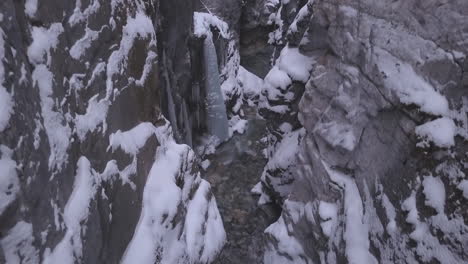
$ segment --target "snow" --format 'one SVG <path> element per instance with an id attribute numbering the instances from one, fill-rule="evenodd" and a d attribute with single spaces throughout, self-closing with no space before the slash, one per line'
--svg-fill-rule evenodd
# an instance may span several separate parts
<path id="1" fill-rule="evenodd" d="M 0 74 L 0 132 L 4 131 L 6 128 L 9 122 L 11 115 L 13 111 L 13 107 L 14 103 L 13 103 L 11 95 L 6 91 L 5 87 L 2 86 L 1 82 L 2 82 L 1 78 L 2 76 Z"/>
<path id="2" fill-rule="evenodd" d="M 446 193 L 444 185 L 442 181 L 439 177 L 425 176 L 423 182 L 423 187 L 424 187 L 423 191 L 425 195 L 426 199 L 425 204 L 434 208 L 439 214 L 443 214 L 445 205 Z"/>
<path id="3" fill-rule="evenodd" d="M 136 38 L 146 38 L 151 37 L 152 39 L 151 43 L 155 42 L 155 33 L 153 24 L 150 18 L 143 13 L 142 11 L 138 11 L 134 17 L 127 17 L 127 24 L 123 27 L 122 38 L 120 42 L 119 49 L 112 53 L 108 60 L 107 66 L 106 95 L 106 99 L 111 99 L 114 87 L 113 86 L 113 76 L 121 73 L 121 71 L 127 63 L 128 55 L 130 51 Z"/>
<path id="4" fill-rule="evenodd" d="M 66 228 L 65 234 L 61 241 L 57 245 L 49 254 L 45 254 L 45 256 L 43 264 L 73 264 L 82 257 L 82 232 L 83 228 L 81 224 L 86 223 L 89 213 L 89 206 L 97 190 L 96 180 L 89 161 L 86 157 L 82 156 L 78 161 L 76 174 L 72 192 L 68 200 L 64 210 L 63 217 Z"/>
<path id="5" fill-rule="evenodd" d="M 290 77 L 289 77 L 287 73 L 279 69 L 278 66 L 274 66 L 268 73 L 264 79 L 264 84 L 263 88 L 267 93 L 267 98 L 270 100 L 278 100 L 282 94 L 281 90 L 283 91 L 287 89 L 290 84 L 291 86 L 292 82 L 292 81 Z"/>
<path id="6" fill-rule="evenodd" d="M 457 188 L 463 192 L 463 196 L 467 199 L 468 199 L 468 180 L 463 180 L 458 184 Z"/>
<path id="7" fill-rule="evenodd" d="M 441 244 L 439 239 L 433 235 L 428 224 L 424 222 L 420 221 L 419 215 L 416 204 L 416 193 L 414 190 L 411 195 L 402 203 L 402 209 L 408 212 L 408 215 L 406 221 L 413 225 L 414 229 L 410 236 L 410 238 L 417 242 L 417 246 L 415 248 L 417 254 L 423 262 L 428 262 L 432 260 L 437 259 L 439 263 L 463 263 L 456 255 L 455 256 L 445 244 Z M 452 237 L 460 234 L 465 231 L 462 231 L 464 224 L 459 222 L 464 220 L 453 219 L 449 220 L 443 212 L 429 218 L 428 220 L 432 222 L 433 226 L 438 229 L 436 232 L 442 232 L 446 236 Z M 433 196 L 439 198 L 436 199 L 440 203 L 442 195 L 440 193 Z M 432 185 L 430 189 L 434 187 Z M 440 192 L 440 186 L 438 188 Z"/>
<path id="8" fill-rule="evenodd" d="M 203 161 L 202 160 L 201 164 L 200 164 L 203 169 L 204 170 L 206 171 L 210 165 L 211 164 L 210 160 L 207 159 Z"/>
<path id="9" fill-rule="evenodd" d="M 268 19 L 267 24 L 269 25 L 273 25 L 275 29 L 275 30 L 269 33 L 268 36 L 269 37 L 268 42 L 270 44 L 275 44 L 279 45 L 283 43 L 282 38 L 283 29 L 284 23 L 281 16 L 283 7 L 282 4 L 277 10 L 275 13 L 271 13 Z M 276 5 L 278 1 L 269 1 L 271 2 L 266 4 L 267 5 Z"/>
<path id="10" fill-rule="evenodd" d="M 242 84 L 239 78 L 240 78 L 239 67 L 240 69 L 240 57 L 238 48 L 235 40 L 229 40 L 227 51 L 228 53 L 223 55 L 227 60 L 222 70 L 220 78 L 221 78 L 221 90 L 225 101 L 228 101 L 234 99 L 237 101 L 231 102 L 233 105 L 230 110 L 234 113 L 238 113 L 243 103 L 243 89 Z"/>
<path id="11" fill-rule="evenodd" d="M 99 32 L 91 30 L 88 28 L 85 29 L 85 34 L 82 38 L 75 42 L 75 44 L 71 47 L 70 52 L 71 57 L 78 60 L 85 52 L 85 51 L 91 47 L 92 42 L 96 40 L 99 36 Z"/>
<path id="12" fill-rule="evenodd" d="M 39 147 L 41 142 L 40 134 L 41 128 L 42 130 L 42 125 L 38 119 L 34 119 L 36 127 L 34 131 L 34 140 L 33 145 L 35 150 L 38 150 Z"/>
<path id="13" fill-rule="evenodd" d="M 322 138 L 333 147 L 339 146 L 349 151 L 353 151 L 356 145 L 357 140 L 353 132 L 353 126 L 345 124 L 340 124 L 335 121 L 332 121 L 327 123 L 318 123 L 314 130 L 319 133 Z"/>
<path id="14" fill-rule="evenodd" d="M 277 146 L 273 154 L 269 159 L 265 169 L 271 170 L 280 169 L 285 169 L 295 160 L 299 147 L 300 140 L 305 133 L 305 129 L 301 128 L 290 133 L 285 134 L 282 139 Z"/>
<path id="15" fill-rule="evenodd" d="M 144 189 L 143 198 L 143 206 L 139 222 L 133 237 L 126 251 L 122 260 L 122 264 L 131 263 L 155 263 L 157 250 L 162 250 L 160 245 L 157 244 L 163 237 L 167 231 L 164 224 L 165 219 L 172 219 L 177 212 L 177 208 L 181 200 L 181 190 L 175 183 L 175 176 L 178 172 L 181 164 L 181 148 L 174 148 L 170 147 L 166 149 L 160 147 L 157 151 L 155 162 L 151 169 Z M 168 216 L 163 219 L 163 215 Z M 168 252 L 163 250 L 163 254 Z M 162 263 L 168 260 L 163 260 Z"/>
<path id="16" fill-rule="evenodd" d="M 41 111 L 44 121 L 44 125 L 49 142 L 51 151 L 51 154 L 49 158 L 49 168 L 53 168 L 55 165 L 59 169 L 61 169 L 63 164 L 67 161 L 67 150 L 70 144 L 71 130 L 67 123 L 66 123 L 62 114 L 58 112 L 54 111 L 55 105 L 54 99 L 52 98 L 53 92 L 53 75 L 44 64 L 41 64 L 36 66 L 32 74 L 33 83 L 38 85 L 41 102 Z"/>
<path id="17" fill-rule="evenodd" d="M 250 72 L 243 67 L 239 65 L 238 75 L 238 79 L 242 85 L 242 87 L 244 98 L 248 99 L 252 99 L 260 95 L 261 90 L 263 86 L 263 80 L 254 74 Z"/>
<path id="18" fill-rule="evenodd" d="M 25 68 L 25 64 L 23 63 L 21 67 L 21 76 L 19 80 L 19 83 L 21 84 L 25 84 L 29 81 L 28 80 L 26 76 L 27 73 Z"/>
<path id="19" fill-rule="evenodd" d="M 279 69 L 287 73 L 293 80 L 300 81 L 306 83 L 310 75 L 314 61 L 313 59 L 300 53 L 299 48 L 291 48 L 289 45 L 283 48 L 278 59 L 278 64 Z"/>
<path id="20" fill-rule="evenodd" d="M 150 74 L 152 69 L 153 69 L 153 63 L 154 65 L 157 57 L 157 55 L 155 52 L 151 51 L 149 51 L 146 59 L 142 74 L 139 80 L 136 81 L 136 84 L 142 86 L 144 86 L 143 85 Z"/>
<path id="21" fill-rule="evenodd" d="M 26 0 L 25 5 L 25 12 L 27 16 L 31 18 L 34 17 L 35 13 L 37 12 L 38 4 L 38 0 Z"/>
<path id="22" fill-rule="evenodd" d="M 242 134 L 245 132 L 248 121 L 244 119 L 242 119 L 237 115 L 235 116 L 233 116 L 229 121 L 229 136 L 232 137 L 235 132 Z"/>
<path id="23" fill-rule="evenodd" d="M 302 7 L 297 14 L 294 20 L 289 27 L 288 32 L 288 33 L 293 32 L 297 32 L 297 23 L 303 20 L 305 17 L 310 15 L 310 13 L 309 6 L 311 1 L 310 1 Z"/>
<path id="24" fill-rule="evenodd" d="M 70 15 L 69 21 L 68 21 L 71 26 L 73 26 L 81 22 L 86 20 L 89 16 L 97 12 L 97 11 L 100 7 L 100 5 L 99 0 L 92 0 L 92 3 L 89 3 L 88 7 L 85 10 L 81 11 L 82 7 L 82 0 L 76 0 L 75 7 L 75 8 L 71 17 Z"/>
<path id="25" fill-rule="evenodd" d="M 49 53 L 51 48 L 55 49 L 58 43 L 58 38 L 60 34 L 64 31 L 62 24 L 58 23 L 54 23 L 47 30 L 46 28 L 33 26 L 31 31 L 33 43 L 28 47 L 27 53 L 29 60 L 34 64 L 45 63 L 44 58 L 47 54 L 47 62 L 50 61 L 50 55 Z"/>
<path id="26" fill-rule="evenodd" d="M 279 88 L 286 91 L 286 87 L 287 89 L 290 84 L 291 86 L 292 81 L 291 79 L 285 71 L 281 70 L 278 66 L 274 66 L 269 72 L 266 76 L 264 80 L 266 85 L 267 84 L 274 88 Z"/>
<path id="27" fill-rule="evenodd" d="M 281 216 L 278 221 L 277 221 L 266 228 L 265 233 L 272 236 L 277 242 L 278 240 L 277 247 L 273 250 L 266 250 L 264 257 L 264 263 L 278 264 L 285 263 L 293 263 L 297 264 L 308 263 L 300 257 L 304 255 L 304 250 L 301 244 L 297 240 L 294 236 L 290 235 L 288 228 L 284 220 L 284 216 Z M 289 256 L 294 257 L 293 262 L 285 258 L 284 260 L 280 257 L 282 252 L 284 252 Z"/>
<path id="28" fill-rule="evenodd" d="M 121 148 L 125 152 L 132 155 L 136 155 L 138 152 L 145 144 L 149 138 L 154 135 L 154 126 L 148 122 L 144 122 L 146 123 L 141 123 L 129 130 L 124 132 L 120 130 L 116 132 L 111 134 L 109 138 L 109 147 L 111 147 L 114 152 L 117 148 Z"/>
<path id="29" fill-rule="evenodd" d="M 340 11 L 344 14 L 349 17 L 356 17 L 358 15 L 358 11 L 352 7 L 350 6 L 345 5 L 341 5 L 339 8 Z"/>
<path id="30" fill-rule="evenodd" d="M 153 127 L 153 131 L 161 145 L 157 148 L 155 160 L 149 173 L 143 194 L 143 205 L 141 215 L 133 237 L 126 250 L 122 260 L 123 264 L 129 263 L 154 264 L 157 258 L 160 263 L 175 263 L 186 257 L 194 262 L 208 263 L 220 251 L 225 240 L 225 231 L 214 198 L 210 194 L 210 188 L 208 183 L 200 178 L 199 174 L 194 175 L 191 169 L 196 156 L 187 145 L 179 145 L 173 139 L 170 127 L 167 125 L 163 127 Z M 180 213 L 178 207 L 186 204 L 187 212 L 184 219 L 175 221 L 176 214 Z M 175 184 L 181 177 L 184 181 L 183 186 Z M 193 193 L 193 186 L 198 186 L 195 193 Z"/>
<path id="31" fill-rule="evenodd" d="M 370 244 L 368 236 L 368 225 L 363 221 L 364 209 L 359 190 L 354 180 L 349 176 L 331 168 L 323 160 L 322 162 L 331 180 L 340 186 L 344 191 L 344 201 L 345 223 L 345 231 L 344 238 L 346 243 L 346 247 L 345 251 L 349 264 L 355 264 L 378 263 L 375 257 L 370 253 L 369 248 Z"/>
<path id="32" fill-rule="evenodd" d="M 415 131 L 418 136 L 426 140 L 426 142 L 423 142 L 422 145 L 427 145 L 427 141 L 433 142 L 437 147 L 447 148 L 455 145 L 455 141 L 454 138 L 456 134 L 456 126 L 453 120 L 446 117 L 442 117 L 437 119 L 416 127 Z"/>
<path id="33" fill-rule="evenodd" d="M 187 251 L 190 258 L 191 262 L 211 263 L 214 259 L 215 255 L 212 252 L 219 252 L 226 238 L 226 235 L 224 231 L 223 223 L 218 211 L 216 203 L 214 199 L 211 199 L 207 204 L 206 197 L 210 197 L 210 186 L 208 182 L 202 180 L 193 198 L 188 205 L 186 220 L 185 231 L 187 235 L 186 239 L 187 243 Z M 212 219 L 209 224 L 205 223 L 206 219 L 206 215 L 199 212 L 208 212 L 208 219 Z M 203 237 L 203 229 L 206 229 L 206 235 Z"/>
<path id="34" fill-rule="evenodd" d="M 338 207 L 336 204 L 323 201 L 320 201 L 319 206 L 319 215 L 322 220 L 321 224 L 320 224 L 323 232 L 328 238 L 332 235 L 334 227 L 336 226 L 337 220 L 338 211 Z"/>
<path id="35" fill-rule="evenodd" d="M 405 104 L 415 104 L 420 107 L 421 111 L 435 115 L 447 115 L 449 112 L 449 107 L 447 99 L 437 91 L 425 80 L 415 72 L 412 66 L 399 60 L 388 52 L 379 48 L 375 48 L 375 54 L 377 57 L 377 64 L 381 72 L 384 72 L 384 85 L 391 90 L 395 91 L 401 102 Z"/>
<path id="36" fill-rule="evenodd" d="M 5 235 L 1 238 L 0 243 L 3 250 L 4 257 L 7 264 L 35 264 L 39 263 L 39 253 L 37 249 L 33 246 L 34 241 L 33 230 L 32 224 L 28 223 L 24 221 L 20 221 L 15 224 L 15 226 L 6 232 L 1 234 Z"/>
<path id="37" fill-rule="evenodd" d="M 13 151 L 4 145 L 0 145 L 0 200 L 0 215 L 1 217 L 4 211 L 16 198 L 16 196 L 20 189 L 18 176 L 16 170 L 17 164 L 12 158 Z"/>
<path id="38" fill-rule="evenodd" d="M 419 213 L 416 206 L 416 193 L 413 191 L 411 195 L 402 203 L 402 208 L 403 210 L 408 212 L 407 219 L 406 217 L 406 222 L 411 224 L 413 225 L 415 229 L 413 231 L 410 235 L 411 238 L 417 241 L 421 241 L 423 240 L 428 228 L 426 224 L 420 222 L 419 219 Z"/>
<path id="39" fill-rule="evenodd" d="M 0 132 L 5 130 L 9 122 L 11 115 L 13 112 L 13 108 L 14 104 L 11 96 L 3 85 L 5 81 L 5 70 L 3 60 L 5 57 L 5 46 L 4 33 L 2 29 L 0 29 Z"/>
<path id="40" fill-rule="evenodd" d="M 98 95 L 95 95 L 89 100 L 87 109 L 85 115 L 77 115 L 75 119 L 76 132 L 80 140 L 84 141 L 88 132 L 92 132 L 96 129 L 99 124 L 104 123 L 106 119 L 109 106 L 109 101 L 105 99 L 98 101 L 97 100 Z"/>
<path id="41" fill-rule="evenodd" d="M 211 30 L 211 26 L 217 29 L 223 38 L 228 39 L 230 38 L 230 36 L 227 23 L 223 21 L 215 15 L 208 13 L 195 12 L 193 17 L 194 21 L 194 29 L 193 31 L 195 36 L 199 37 L 206 36 L 212 36 Z"/>
<path id="42" fill-rule="evenodd" d="M 381 199 L 382 204 L 384 208 L 389 222 L 388 223 L 386 227 L 387 232 L 390 234 L 394 233 L 396 230 L 396 212 L 395 208 L 387 196 L 388 195 L 382 194 Z"/>

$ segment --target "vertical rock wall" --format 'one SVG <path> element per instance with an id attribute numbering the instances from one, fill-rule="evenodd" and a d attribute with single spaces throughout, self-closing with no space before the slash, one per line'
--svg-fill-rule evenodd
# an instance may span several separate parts
<path id="1" fill-rule="evenodd" d="M 274 201 L 282 205 L 283 213 L 279 220 L 267 229 L 268 240 L 264 263 L 416 263 L 463 263 L 468 259 L 462 248 L 466 247 L 467 234 L 465 201 L 467 120 L 466 99 L 466 64 L 467 48 L 466 33 L 467 5 L 459 1 L 448 3 L 437 1 L 420 2 L 414 1 L 378 3 L 374 1 L 251 1 L 251 5 L 264 7 L 250 12 L 258 17 L 263 11 L 276 27 L 268 36 L 284 46 L 264 79 L 263 99 L 260 103 L 262 114 L 269 122 L 270 140 L 269 159 L 260 185 L 263 189 L 260 202 Z M 257 24 L 258 32 L 262 32 L 262 27 Z"/>
<path id="2" fill-rule="evenodd" d="M 192 125 L 191 112 L 193 106 L 189 102 L 192 84 L 192 73 L 189 37 L 192 31 L 193 5 L 184 1 L 119 1 L 81 0 L 73 1 L 29 0 L 25 1 L 1 1 L 0 9 L 1 90 L 0 155 L 0 226 L 0 263 L 118 263 L 123 260 L 130 263 L 153 263 L 159 259 L 172 263 L 188 261 L 205 263 L 211 261 L 224 243 L 224 232 L 214 198 L 211 194 L 209 184 L 200 178 L 195 156 L 188 147 L 176 144 L 174 140 L 190 143 Z M 168 92 L 172 93 L 175 120 L 172 129 L 164 117 L 171 119 L 167 97 Z M 169 243 L 177 246 L 179 250 L 175 255 L 168 247 Z M 160 167 L 164 159 L 168 162 L 167 166 Z M 209 246 L 205 246 L 205 241 L 211 241 Z"/>

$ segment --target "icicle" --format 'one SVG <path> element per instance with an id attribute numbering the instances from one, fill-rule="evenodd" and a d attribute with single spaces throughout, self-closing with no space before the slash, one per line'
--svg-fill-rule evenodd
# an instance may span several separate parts
<path id="1" fill-rule="evenodd" d="M 169 120 L 171 124 L 174 135 L 177 140 L 180 139 L 179 136 L 179 132 L 177 124 L 177 120 L 174 102 L 172 94 L 170 87 L 171 87 L 170 80 L 166 69 L 164 70 L 163 71 L 163 76 L 165 80 L 165 86 L 167 98 L 167 103 L 169 116 Z M 164 62 L 166 62 L 166 56 L 165 51 L 163 54 Z M 167 62 L 163 64 L 167 65 Z"/>
<path id="2" fill-rule="evenodd" d="M 192 147 L 192 128 L 191 123 L 188 116 L 187 107 L 185 100 L 183 100 L 182 103 L 182 107 L 181 112 L 182 110 L 183 119 L 185 134 L 185 143 L 190 146 Z"/>
<path id="3" fill-rule="evenodd" d="M 205 83 L 205 88 L 207 91 L 206 105 L 207 109 L 207 125 L 209 133 L 218 137 L 221 142 L 225 140 L 229 137 L 228 130 L 228 123 L 225 105 L 221 90 L 219 76 L 220 76 L 218 66 L 216 50 L 210 33 L 204 41 L 204 61 Z"/>
<path id="4" fill-rule="evenodd" d="M 193 119 L 196 125 L 195 127 L 198 131 L 200 128 L 200 106 L 199 108 L 200 100 L 200 87 L 198 83 L 199 82 L 197 82 L 193 84 L 192 91 L 192 102 L 194 102 L 194 108 Z"/>

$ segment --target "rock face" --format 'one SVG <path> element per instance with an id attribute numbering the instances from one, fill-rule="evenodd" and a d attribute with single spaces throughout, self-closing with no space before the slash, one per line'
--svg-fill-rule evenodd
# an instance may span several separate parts
<path id="1" fill-rule="evenodd" d="M 270 120 L 270 155 L 261 183 L 263 193 L 260 202 L 272 200 L 283 205 L 283 213 L 279 220 L 265 230 L 268 236 L 264 263 L 465 263 L 468 259 L 464 249 L 468 244 L 466 201 L 467 100 L 466 67 L 468 6 L 465 2 L 419 1 L 399 1 L 380 3 L 373 1 L 267 1 L 264 7 L 275 6 L 269 17 L 277 24 L 276 43 L 285 45 L 274 65 L 264 79 L 264 100 L 260 105 L 264 117 Z M 298 153 L 292 159 L 285 159 L 285 149 Z M 286 141 L 299 147 L 295 151 L 284 147 Z M 283 10 L 294 10 L 291 21 L 291 13 Z"/>
<path id="2" fill-rule="evenodd" d="M 388 1 L 358 0 L 251 0 L 247 1 L 117 0 L 108 1 L 4 0 L 0 2 L 0 263 L 203 263 L 235 261 L 231 257 L 243 255 L 238 260 L 272 264 L 329 263 L 468 263 L 468 155 L 468 2 L 464 0 Z M 211 127 L 207 106 L 208 86 L 215 83 L 226 105 L 222 135 L 245 131 L 245 105 L 257 108 L 266 137 L 255 130 L 255 154 L 247 148 L 231 156 L 228 146 L 239 148 L 250 139 L 247 133 L 242 142 L 230 141 L 214 152 L 204 140 Z M 250 197 L 235 198 L 236 193 L 246 194 L 239 183 L 251 184 L 253 179 L 212 179 L 220 194 L 222 212 L 235 218 L 226 230 L 233 233 L 228 249 L 216 260 L 227 238 L 210 184 L 201 178 L 205 172 L 222 176 L 224 167 L 239 171 L 224 174 L 246 177 L 259 171 L 265 161 L 259 184 L 247 187 L 260 195 L 259 203 L 282 208 L 280 217 L 259 233 L 276 212 L 245 225 L 256 235 L 248 240 L 241 227 L 258 208 L 249 209 Z M 215 165 L 206 171 L 200 171 L 201 159 L 211 154 Z M 223 155 L 237 159 L 227 165 Z M 266 160 L 258 156 L 264 144 Z M 209 52 L 203 47 L 210 39 Z M 237 187 L 230 196 L 230 185 Z"/>
<path id="3" fill-rule="evenodd" d="M 179 145 L 174 141 L 191 143 L 192 123 L 187 123 L 193 75 L 192 63 L 189 44 L 192 31 L 194 4 L 183 1 L 79 1 L 30 0 L 24 1 L 1 1 L 0 6 L 0 152 L 0 263 L 153 263 L 161 261 L 168 263 L 206 263 L 212 261 L 226 240 L 222 222 L 208 183 L 200 178 L 196 157 L 187 145 Z M 174 122 L 172 128 L 161 113 Z"/>

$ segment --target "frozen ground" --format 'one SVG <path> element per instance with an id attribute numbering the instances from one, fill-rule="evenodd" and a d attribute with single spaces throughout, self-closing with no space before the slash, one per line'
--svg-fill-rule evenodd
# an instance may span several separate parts
<path id="1" fill-rule="evenodd" d="M 248 124 L 244 134 L 237 134 L 218 148 L 215 154 L 209 157 L 210 165 L 207 169 L 204 178 L 210 182 L 222 217 L 227 235 L 227 242 L 215 264 L 246 263 L 252 264 L 263 263 L 263 256 L 264 230 L 279 217 L 279 210 L 269 205 L 257 206 L 258 197 L 252 194 L 251 190 L 258 181 L 267 161 L 262 153 L 265 146 L 261 139 L 265 136 L 266 121 L 257 118 L 253 109 L 246 109 Z"/>

